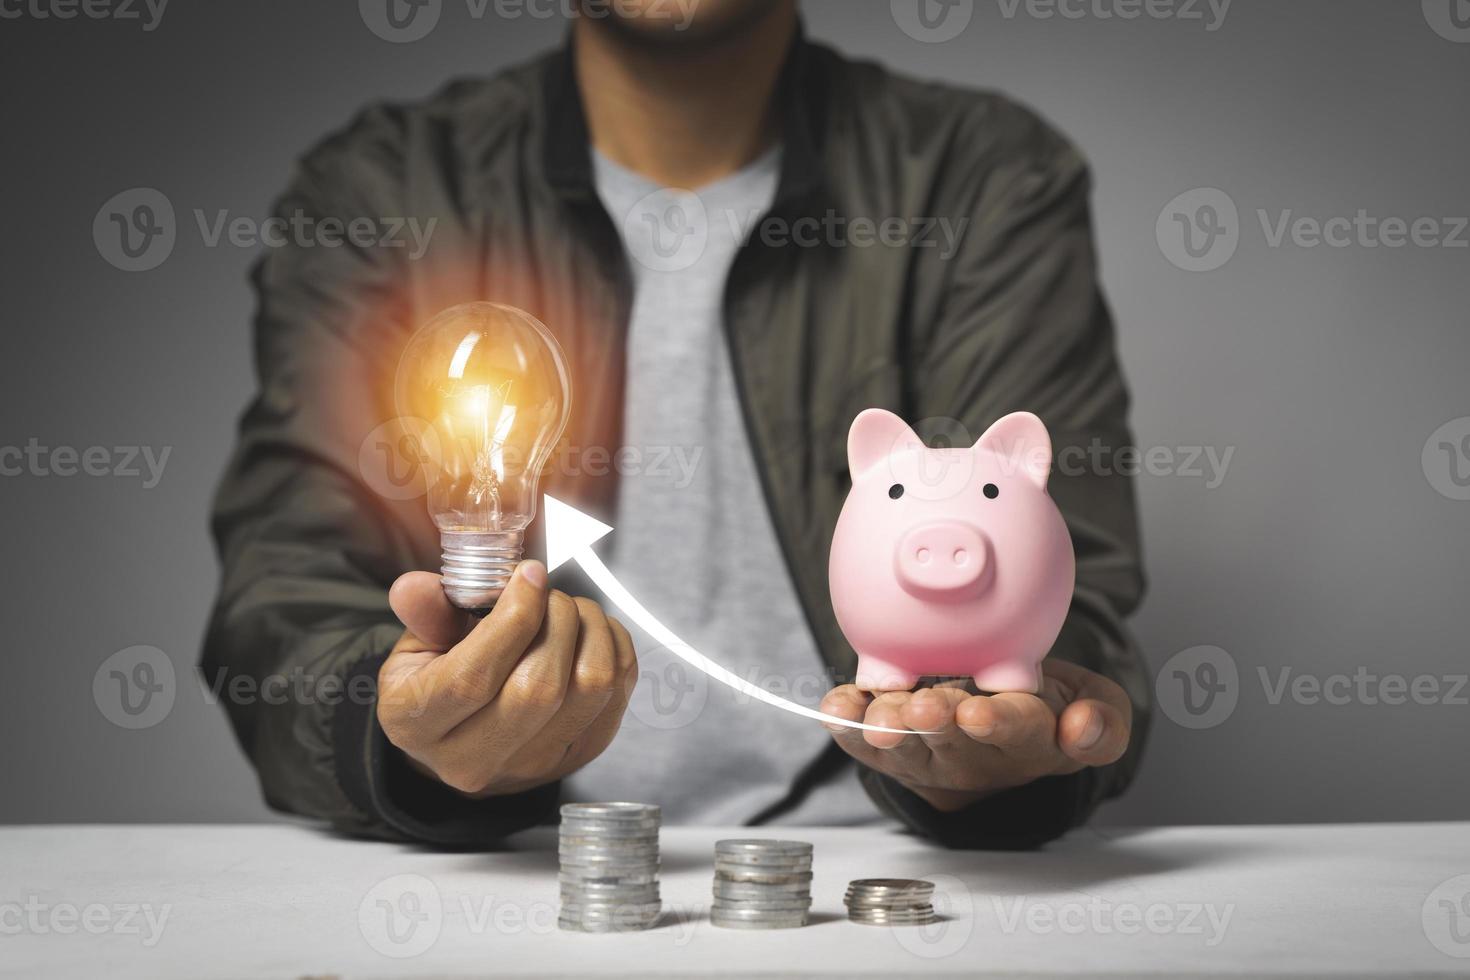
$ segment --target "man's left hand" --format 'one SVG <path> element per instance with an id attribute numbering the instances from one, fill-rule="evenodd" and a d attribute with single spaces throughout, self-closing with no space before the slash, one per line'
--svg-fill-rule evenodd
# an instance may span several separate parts
<path id="1" fill-rule="evenodd" d="M 871 694 L 848 684 L 835 688 L 822 700 L 822 712 L 883 727 L 909 729 L 917 734 L 903 735 L 827 726 L 841 746 L 858 761 L 893 778 L 941 811 L 955 811 L 992 794 L 1050 775 L 1066 774 L 1116 761 L 1126 750 L 1131 733 L 1131 704 L 1125 692 L 1113 681 L 1085 668 L 1061 660 L 1045 660 L 1041 692 L 979 695 L 965 682 L 944 682 L 932 688 Z"/>

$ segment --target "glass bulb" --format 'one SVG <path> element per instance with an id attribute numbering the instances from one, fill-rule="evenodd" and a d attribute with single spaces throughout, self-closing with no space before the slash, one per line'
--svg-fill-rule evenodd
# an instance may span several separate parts
<path id="1" fill-rule="evenodd" d="M 541 472 L 561 436 L 569 416 L 570 386 L 564 352 L 543 323 L 518 308 L 487 302 L 458 305 L 437 315 L 414 334 L 400 360 L 395 381 L 395 399 L 401 422 L 418 436 L 427 484 L 429 512 L 441 534 L 443 588 L 455 607 L 474 610 L 488 609 L 500 595 L 523 551 L 524 531 L 535 516 Z"/>

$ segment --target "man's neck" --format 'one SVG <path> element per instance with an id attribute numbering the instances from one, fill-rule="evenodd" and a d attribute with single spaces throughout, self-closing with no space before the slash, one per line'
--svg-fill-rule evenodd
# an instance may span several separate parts
<path id="1" fill-rule="evenodd" d="M 649 43 L 632 40 L 585 17 L 575 21 L 575 55 L 578 83 L 593 146 L 611 160 L 663 186 L 694 189 L 731 174 L 755 159 L 774 142 L 776 131 L 775 86 L 796 29 L 795 11 L 778 4 L 771 12 L 735 35 L 705 44 Z"/>

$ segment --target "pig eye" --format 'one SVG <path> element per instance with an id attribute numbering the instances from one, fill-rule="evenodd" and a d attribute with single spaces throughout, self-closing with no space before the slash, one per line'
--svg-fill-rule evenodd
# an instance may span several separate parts
<path id="1" fill-rule="evenodd" d="M 889 497 L 896 500 L 903 496 L 904 492 L 904 487 L 900 484 L 894 484 L 889 488 L 888 493 Z"/>
<path id="2" fill-rule="evenodd" d="M 985 497 L 989 499 L 995 499 L 999 493 L 999 489 L 994 483 L 988 483 L 983 486 L 982 491 Z"/>

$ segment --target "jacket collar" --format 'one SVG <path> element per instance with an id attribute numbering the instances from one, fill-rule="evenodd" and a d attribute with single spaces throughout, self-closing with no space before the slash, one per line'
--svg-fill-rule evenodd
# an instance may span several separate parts
<path id="1" fill-rule="evenodd" d="M 808 42 L 800 24 L 773 94 L 779 110 L 782 145 L 782 168 L 775 199 L 778 205 L 802 198 L 822 184 L 821 154 L 825 116 L 825 82 L 820 63 L 820 52 Z M 548 182 L 556 192 L 569 199 L 593 200 L 595 193 L 589 133 L 577 83 L 572 48 L 574 42 L 569 33 L 567 42 L 553 57 L 544 77 L 546 128 L 544 147 L 544 171 Z"/>

